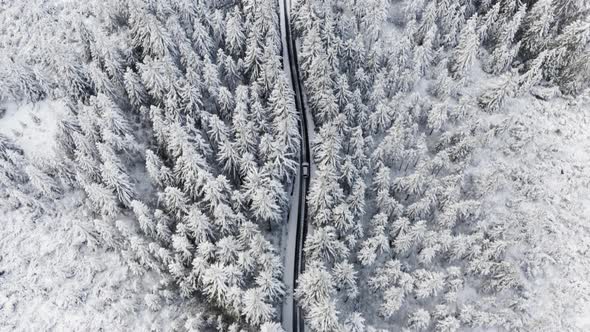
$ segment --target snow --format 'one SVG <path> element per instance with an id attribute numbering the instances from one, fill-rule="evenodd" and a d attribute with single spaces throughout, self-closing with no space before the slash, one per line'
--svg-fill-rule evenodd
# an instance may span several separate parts
<path id="1" fill-rule="evenodd" d="M 292 331 L 293 323 L 293 301 L 294 283 L 293 285 L 295 266 L 295 255 L 296 239 L 299 217 L 299 207 L 297 203 L 300 192 L 300 182 L 295 180 L 293 193 L 291 200 L 289 216 L 287 227 L 284 228 L 286 232 L 283 237 L 283 241 L 284 245 L 283 249 L 285 260 L 284 267 L 283 282 L 285 286 L 286 292 L 283 302 L 281 319 L 283 328 L 288 332 Z M 299 172 L 296 177 L 299 178 Z"/>
<path id="2" fill-rule="evenodd" d="M 290 202 L 290 209 L 286 227 L 283 227 L 282 248 L 281 247 L 284 260 L 284 265 L 283 282 L 286 290 L 281 311 L 280 318 L 283 329 L 288 332 L 293 331 L 293 309 L 294 279 L 296 247 L 296 236 L 298 227 L 299 215 L 299 210 L 300 180 L 298 182 L 300 169 L 299 168 L 292 187 Z M 287 44 L 286 33 L 286 25 L 285 16 L 281 14 L 285 12 L 285 1 L 279 1 L 281 36 L 283 45 Z M 288 52 L 286 47 L 283 47 L 283 67 L 286 73 L 290 78 L 290 61 Z M 289 86 L 293 89 L 291 80 L 288 80 Z"/>
<path id="3" fill-rule="evenodd" d="M 510 258 L 524 263 L 533 257 L 544 262 L 530 268 L 531 274 L 526 285 L 530 295 L 526 305 L 531 320 L 548 331 L 560 330 L 565 326 L 586 331 L 590 329 L 590 283 L 588 279 L 590 272 L 590 228 L 588 222 L 590 215 L 590 135 L 587 128 L 590 123 L 589 102 L 580 97 L 577 101 L 560 98 L 554 98 L 547 102 L 540 101 L 531 96 L 525 96 L 507 103 L 508 112 L 479 118 L 486 125 L 505 127 L 502 133 L 488 142 L 475 156 L 476 162 L 471 172 L 476 178 L 493 182 L 493 190 L 483 199 L 489 208 L 487 219 L 491 222 L 505 218 L 516 218 L 534 232 L 530 235 L 527 243 L 521 242 L 510 251 Z M 515 230 L 514 234 L 505 234 L 506 238 L 516 241 L 524 241 Z"/>
<path id="4" fill-rule="evenodd" d="M 123 261 L 118 251 L 100 246 L 101 238 L 94 230 L 93 219 L 83 208 L 83 195 L 78 192 L 69 192 L 62 199 L 52 202 L 44 201 L 45 212 L 40 216 L 24 208 L 0 212 L 0 330 L 32 331 L 129 330 L 165 329 L 175 321 L 196 313 L 198 305 L 190 302 L 170 303 L 157 311 L 150 310 L 145 303 L 145 297 L 157 283 L 159 277 L 148 274 L 141 276 L 132 275 Z M 15 140 L 28 157 L 52 158 L 58 119 L 63 113 L 63 103 L 59 101 L 43 101 L 35 104 L 6 104 L 0 107 L 7 110 L 0 119 L 0 132 Z"/>
<path id="5" fill-rule="evenodd" d="M 117 252 L 97 246 L 98 239 L 88 218 L 75 212 L 80 202 L 80 196 L 71 194 L 63 200 L 56 202 L 56 209 L 38 218 L 24 210 L 9 211 L 0 213 L 2 224 L 0 230 L 0 330 L 21 330 L 38 331 L 53 330 L 64 331 L 87 330 L 144 330 L 170 323 L 170 317 L 179 316 L 180 306 L 170 306 L 158 312 L 149 311 L 144 303 L 144 294 L 148 293 L 151 285 L 149 279 L 130 275 Z"/>
<path id="6" fill-rule="evenodd" d="M 512 247 L 507 249 L 507 257 L 521 268 L 527 300 L 522 304 L 528 320 L 526 327 L 536 326 L 543 331 L 572 330 L 590 330 L 590 240 L 590 133 L 588 129 L 590 118 L 588 99 L 562 99 L 556 91 L 535 87 L 533 94 L 508 101 L 505 113 L 477 115 L 480 125 L 477 139 L 490 137 L 474 154 L 475 164 L 468 171 L 473 178 L 489 186 L 481 190 L 487 218 L 480 227 L 484 228 L 500 220 L 516 220 L 503 236 Z M 97 220 L 83 208 L 83 194 L 73 191 L 54 202 L 40 199 L 47 208 L 42 216 L 23 209 L 0 212 L 0 330 L 177 330 L 175 324 L 197 314 L 201 306 L 193 301 L 171 301 L 152 311 L 146 303 L 146 296 L 157 292 L 159 276 L 148 273 L 137 275 L 132 274 L 121 257 L 122 246 L 104 247 L 95 226 L 109 221 Z M 65 112 L 65 104 L 57 99 L 25 104 L 13 103 L 0 104 L 0 133 L 13 139 L 24 151 L 27 161 L 55 158 L 56 136 L 59 121 Z M 293 186 L 287 224 L 267 235 L 273 244 L 281 244 L 286 292 L 280 317 L 286 330 L 292 331 L 296 236 L 300 219 L 299 200 L 302 189 L 298 174 Z M 464 96 L 477 97 L 495 78 L 484 73 L 479 62 L 468 82 L 469 87 L 459 89 Z M 156 190 L 147 181 L 144 166 L 130 168 L 142 200 Z M 392 327 L 378 317 L 375 307 L 361 302 L 360 309 L 367 308 L 365 319 L 382 327 Z M 479 290 L 467 284 L 458 301 L 477 301 L 482 297 Z M 291 1 L 279 0 L 282 41 L 286 44 L 284 5 L 290 7 Z M 305 106 L 310 143 L 317 134 L 310 108 Z M 429 80 L 423 78 L 414 92 L 426 98 Z M 362 302 L 371 303 L 378 296 L 362 287 Z M 283 48 L 283 67 L 290 68 L 287 50 Z M 401 32 L 390 30 L 387 39 L 396 39 Z M 315 177 L 317 168 L 311 159 L 310 177 Z M 360 283 L 364 285 L 369 274 L 361 270 Z M 55 0 L 52 2 L 74 4 L 74 0 Z M 501 128 L 496 135 L 488 135 L 494 128 Z M 337 309 L 345 316 L 344 306 Z"/>
<path id="7" fill-rule="evenodd" d="M 12 103 L 0 105 L 0 134 L 1 133 L 13 139 L 24 151 L 27 156 L 33 156 L 43 158 L 50 158 L 54 153 L 55 142 L 54 138 L 57 131 L 57 125 L 60 118 L 64 113 L 64 105 L 62 101 L 56 100 L 48 100 L 40 102 L 24 104 Z"/>
<path id="8" fill-rule="evenodd" d="M 294 281 L 295 263 L 297 236 L 301 211 L 299 211 L 299 199 L 301 188 L 299 179 L 301 175 L 299 169 L 294 181 L 290 204 L 289 217 L 287 227 L 285 227 L 282 241 L 283 245 L 284 268 L 283 281 L 286 290 L 281 313 L 281 320 L 283 329 L 288 332 L 293 331 L 293 311 Z M 286 45 L 287 41 L 285 16 L 281 13 L 289 14 L 292 4 L 290 0 L 285 1 L 279 1 L 281 36 L 283 45 Z M 307 120 L 307 133 L 309 137 L 309 143 L 311 143 L 315 134 L 315 128 L 313 122 L 313 117 L 310 111 L 303 91 L 303 99 Z M 289 71 L 291 70 L 289 55 L 286 47 L 283 47 L 283 67 L 289 77 L 294 74 Z M 309 176 L 312 177 L 317 169 L 311 155 L 310 158 L 310 172 Z M 287 80 L 292 89 L 292 80 Z M 284 8 L 286 3 L 289 8 Z"/>

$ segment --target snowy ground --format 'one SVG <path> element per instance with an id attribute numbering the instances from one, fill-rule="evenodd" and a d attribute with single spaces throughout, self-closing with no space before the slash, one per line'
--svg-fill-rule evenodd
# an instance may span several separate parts
<path id="1" fill-rule="evenodd" d="M 486 126 L 498 128 L 496 136 L 489 140 L 476 157 L 479 161 L 471 172 L 475 178 L 487 182 L 493 194 L 486 197 L 489 222 L 503 218 L 514 218 L 516 227 L 506 234 L 506 238 L 520 243 L 523 247 L 513 249 L 512 256 L 522 262 L 532 261 L 539 262 L 527 266 L 532 282 L 526 286 L 530 291 L 529 300 L 526 304 L 531 314 L 530 320 L 543 331 L 571 330 L 590 331 L 590 229 L 590 107 L 589 98 L 569 99 L 555 98 L 548 102 L 538 100 L 531 95 L 511 101 L 507 106 L 508 112 L 480 119 Z M 523 241 L 519 227 L 523 229 L 536 229 L 536 233 L 528 235 L 529 247 Z"/>
<path id="2" fill-rule="evenodd" d="M 54 137 L 57 129 L 57 122 L 64 113 L 63 109 L 64 105 L 61 101 L 43 101 L 36 103 L 32 103 L 21 105 L 15 103 L 11 103 L 0 105 L 0 132 L 12 139 L 22 148 L 27 156 L 34 156 L 44 158 L 48 158 L 52 156 L 55 143 Z"/>

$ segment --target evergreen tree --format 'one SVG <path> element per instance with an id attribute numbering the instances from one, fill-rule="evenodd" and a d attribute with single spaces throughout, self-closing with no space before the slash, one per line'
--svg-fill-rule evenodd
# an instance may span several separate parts
<path id="1" fill-rule="evenodd" d="M 112 191 L 98 183 L 90 183 L 86 185 L 85 184 L 84 189 L 92 206 L 93 206 L 96 211 L 100 211 L 100 214 L 104 216 L 114 216 L 118 213 L 118 209 L 117 205 L 116 198 Z"/>
<path id="2" fill-rule="evenodd" d="M 518 41 L 515 46 L 513 44 L 516 34 L 519 30 L 526 12 L 526 6 L 522 4 L 517 13 L 513 16 L 511 20 L 503 24 L 499 29 L 498 35 L 497 37 L 498 41 L 490 60 L 490 71 L 496 74 L 501 73 L 508 69 L 519 52 L 522 41 Z"/>
<path id="3" fill-rule="evenodd" d="M 131 29 L 130 31 L 132 43 L 135 47 L 142 47 L 149 55 L 162 57 L 169 54 L 170 51 L 174 49 L 174 43 L 170 35 L 161 22 L 152 14 L 145 10 L 144 6 L 132 6 L 130 13 L 130 23 Z"/>
<path id="4" fill-rule="evenodd" d="M 360 313 L 356 312 L 353 312 L 346 320 L 344 324 L 344 330 L 347 332 L 358 332 L 365 331 L 366 327 L 365 324 L 365 320 Z"/>
<path id="5" fill-rule="evenodd" d="M 296 151 L 299 147 L 299 137 L 297 121 L 297 116 L 293 98 L 287 80 L 286 76 L 281 74 L 277 78 L 275 85 L 269 97 L 269 107 L 273 120 L 272 126 L 274 136 L 284 144 L 285 144 L 290 151 Z"/>
<path id="6" fill-rule="evenodd" d="M 476 31 L 477 19 L 477 15 L 468 20 L 459 37 L 459 43 L 454 53 L 453 61 L 451 68 L 453 73 L 456 78 L 461 78 L 467 75 L 469 70 L 470 70 L 476 59 L 480 43 L 479 41 L 479 37 Z"/>
<path id="7" fill-rule="evenodd" d="M 338 321 L 338 312 L 336 308 L 336 303 L 333 301 L 329 301 L 325 300 L 312 305 L 309 311 L 309 318 L 310 324 L 314 330 L 324 332 L 337 331 L 340 329 L 340 325 Z"/>
<path id="8" fill-rule="evenodd" d="M 525 20 L 522 38 L 523 44 L 523 50 L 529 54 L 529 57 L 535 56 L 547 47 L 550 40 L 553 27 L 555 8 L 553 0 L 540 0 L 533 5 Z"/>
<path id="9" fill-rule="evenodd" d="M 497 85 L 491 89 L 485 92 L 479 97 L 478 102 L 481 107 L 485 110 L 491 112 L 496 112 L 500 110 L 503 106 L 507 98 L 512 96 L 515 90 L 515 84 L 513 78 L 510 74 L 506 74 L 502 76 L 502 81 Z"/>
<path id="10" fill-rule="evenodd" d="M 263 60 L 263 54 L 262 41 L 263 37 L 261 34 L 260 27 L 250 29 L 246 42 L 246 51 L 244 61 L 247 69 L 250 74 L 251 79 L 256 80 L 260 72 Z M 256 21 L 255 25 L 261 25 L 260 21 Z"/>
<path id="11" fill-rule="evenodd" d="M 134 107 L 138 108 L 143 105 L 147 103 L 147 99 L 148 97 L 147 92 L 141 81 L 140 77 L 128 67 L 124 75 L 125 87 L 130 102 Z"/>
<path id="12" fill-rule="evenodd" d="M 226 41 L 228 45 L 230 53 L 234 55 L 240 55 L 242 49 L 246 38 L 243 32 L 243 23 L 241 18 L 242 16 L 239 7 L 235 7 L 233 11 L 228 15 L 226 27 L 227 27 L 226 34 Z"/>
<path id="13" fill-rule="evenodd" d="M 36 167 L 32 165 L 27 165 L 24 170 L 32 185 L 40 194 L 49 198 L 54 198 L 59 196 L 63 192 L 58 184 L 53 178 Z"/>
<path id="14" fill-rule="evenodd" d="M 243 297 L 244 309 L 246 320 L 251 324 L 255 326 L 260 325 L 261 323 L 268 322 L 272 318 L 274 310 L 270 304 L 264 302 L 263 299 L 262 292 L 258 289 L 250 289 L 245 291 Z"/>
<path id="15" fill-rule="evenodd" d="M 431 321 L 431 317 L 429 312 L 423 309 L 419 309 L 414 312 L 413 312 L 408 320 L 408 327 L 414 330 L 421 331 L 426 330 L 430 325 Z"/>

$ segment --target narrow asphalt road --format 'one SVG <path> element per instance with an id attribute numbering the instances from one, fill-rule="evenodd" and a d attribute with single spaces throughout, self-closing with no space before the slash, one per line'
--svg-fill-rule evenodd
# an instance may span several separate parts
<path id="1" fill-rule="evenodd" d="M 285 281 L 288 291 L 283 308 L 282 321 L 283 328 L 288 332 L 300 332 L 304 330 L 304 322 L 301 310 L 294 299 L 292 291 L 297 288 L 299 275 L 304 272 L 304 257 L 303 253 L 304 243 L 307 231 L 306 216 L 306 200 L 309 186 L 310 164 L 310 149 L 307 118 L 303 94 L 302 78 L 299 70 L 296 41 L 293 35 L 290 18 L 291 0 L 280 0 L 281 27 L 283 42 L 283 59 L 284 69 L 290 77 L 295 99 L 295 104 L 300 117 L 299 127 L 301 139 L 300 159 L 298 175 L 295 185 L 294 195 L 291 208 L 288 229 L 288 242 L 286 254 Z"/>

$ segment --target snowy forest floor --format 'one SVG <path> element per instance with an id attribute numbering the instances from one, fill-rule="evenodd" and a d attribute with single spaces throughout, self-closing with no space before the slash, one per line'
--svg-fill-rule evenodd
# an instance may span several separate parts
<path id="1" fill-rule="evenodd" d="M 529 259 L 536 256 L 538 260 L 547 263 L 546 268 L 529 267 L 529 272 L 537 282 L 526 286 L 532 291 L 528 305 L 535 316 L 530 318 L 544 331 L 557 331 L 559 320 L 574 329 L 590 331 L 590 284 L 587 279 L 590 274 L 590 226 L 589 222 L 590 208 L 590 102 L 588 94 L 576 99 L 553 98 L 549 101 L 542 101 L 530 95 L 513 101 L 506 107 L 510 112 L 497 114 L 480 120 L 493 128 L 502 128 L 496 136 L 488 141 L 475 157 L 477 161 L 470 171 L 475 179 L 489 179 L 487 185 L 495 189 L 496 194 L 486 197 L 484 203 L 489 212 L 487 220 L 515 218 L 523 228 L 538 230 L 527 241 L 533 248 L 517 248 L 525 245 L 524 240 L 510 253 L 516 258 L 526 254 Z M 513 230 L 515 239 L 519 239 L 518 230 Z M 571 318 L 572 308 L 575 316 Z"/>

